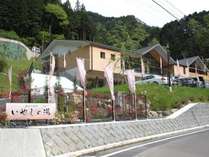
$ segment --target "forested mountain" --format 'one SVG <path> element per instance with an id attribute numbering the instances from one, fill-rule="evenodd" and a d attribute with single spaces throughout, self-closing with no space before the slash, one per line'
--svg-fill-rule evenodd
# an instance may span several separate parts
<path id="1" fill-rule="evenodd" d="M 182 58 L 197 55 L 209 58 L 209 12 L 195 13 L 184 18 L 179 21 L 174 21 L 167 24 L 162 28 L 150 27 L 132 15 L 117 18 L 113 17 L 105 17 L 96 13 L 86 11 L 85 6 L 77 0 L 75 8 L 72 8 L 69 0 L 67 0 L 64 4 L 59 0 L 2 0 L 0 3 L 0 36 L 20 40 L 30 47 L 35 45 L 40 47 L 43 46 L 43 50 L 53 39 L 89 40 L 114 46 L 124 50 L 134 50 L 142 47 L 160 42 L 164 46 L 168 46 L 173 58 Z"/>
<path id="2" fill-rule="evenodd" d="M 20 40 L 27 44 L 29 46 L 37 45 L 38 46 L 44 45 L 45 47 L 52 39 L 65 39 L 86 40 L 90 40 L 110 45 L 115 46 L 124 50 L 131 50 L 140 48 L 145 45 L 157 42 L 159 39 L 159 28 L 149 27 L 133 16 L 129 16 L 117 18 L 111 17 L 105 17 L 93 12 L 87 12 L 84 5 L 79 2 L 79 0 L 76 3 L 75 8 L 72 8 L 69 0 L 63 4 L 58 0 L 5 0 L 0 2 L 0 36 L 2 36 Z"/>
<path id="3" fill-rule="evenodd" d="M 96 41 L 110 45 L 112 45 L 122 49 L 129 50 L 133 50 L 139 48 L 148 44 L 152 44 L 153 42 L 157 42 L 159 35 L 159 31 L 160 29 L 154 27 L 150 27 L 139 21 L 133 16 L 125 16 L 117 18 L 111 17 L 104 17 L 95 13 L 89 12 L 88 13 L 89 18 L 93 19 L 94 23 L 96 26 L 96 31 L 94 39 Z M 157 33 L 154 35 L 152 34 Z"/>
<path id="4" fill-rule="evenodd" d="M 179 21 L 174 21 L 167 24 L 161 29 L 160 36 L 160 41 L 162 45 L 169 45 L 169 48 L 171 52 L 171 55 L 175 58 L 183 58 L 193 56 L 200 56 L 204 58 L 209 58 L 209 12 L 204 11 L 199 13 L 195 13 L 186 17 L 185 17 Z"/>

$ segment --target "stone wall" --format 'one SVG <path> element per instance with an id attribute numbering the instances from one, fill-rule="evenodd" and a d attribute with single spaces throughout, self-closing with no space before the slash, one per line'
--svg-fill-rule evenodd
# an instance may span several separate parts
<path id="1" fill-rule="evenodd" d="M 20 137 L 24 139 L 29 139 L 31 135 L 31 143 L 36 137 L 34 145 L 38 144 L 43 145 L 43 150 L 38 150 L 42 148 L 40 147 L 36 150 L 39 152 L 39 156 L 31 155 L 33 157 L 46 157 L 61 156 L 65 157 L 72 156 L 76 156 L 84 153 L 91 152 L 97 150 L 101 150 L 109 148 L 139 141 L 146 138 L 149 138 L 164 134 L 186 129 L 204 126 L 209 124 L 209 104 L 194 104 L 189 106 L 191 107 L 184 108 L 174 115 L 167 118 L 147 120 L 131 121 L 116 122 L 96 123 L 84 124 L 62 125 L 58 126 L 36 127 L 21 130 L 15 129 L 9 130 L 10 134 L 12 132 L 18 136 L 18 138 L 14 138 L 14 144 L 17 143 Z M 7 138 L 0 139 L 0 153 L 2 150 L 2 144 L 8 144 Z M 33 145 L 26 140 L 25 148 L 29 148 Z M 0 138 L 6 134 L 6 131 L 0 130 Z M 28 134 L 28 132 L 32 132 L 34 131 L 38 134 Z M 38 132 L 39 131 L 42 138 L 41 141 L 39 137 Z M 10 154 L 10 156 L 4 156 L 6 157 L 15 156 Z M 30 157 L 25 155 L 20 157 Z M 44 149 L 45 154 L 41 153 Z M 10 139 L 12 137 L 6 136 Z M 15 149 L 19 149 L 16 146 Z M 4 146 L 5 150 L 8 151 Z M 39 142 L 37 141 L 39 138 Z M 24 149 L 20 150 L 24 151 Z"/>

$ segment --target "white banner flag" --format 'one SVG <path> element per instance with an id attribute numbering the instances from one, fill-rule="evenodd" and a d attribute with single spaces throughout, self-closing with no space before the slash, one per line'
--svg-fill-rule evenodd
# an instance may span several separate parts
<path id="1" fill-rule="evenodd" d="M 55 58 L 51 53 L 50 56 L 50 68 L 48 82 L 48 103 L 55 103 L 56 99 L 55 98 L 54 86 L 51 84 L 51 80 L 53 73 L 54 75 L 55 63 Z"/>
<path id="2" fill-rule="evenodd" d="M 141 56 L 141 72 L 143 76 L 145 74 L 145 70 L 143 58 Z"/>
<path id="3" fill-rule="evenodd" d="M 107 83 L 109 87 L 111 94 L 112 100 L 115 100 L 114 91 L 114 84 L 113 69 L 113 65 L 111 64 L 109 65 L 105 68 L 104 75 L 107 81 Z"/>
<path id="4" fill-rule="evenodd" d="M 85 90 L 86 84 L 86 76 L 85 63 L 84 59 L 78 58 L 76 58 L 76 61 L 78 69 L 78 73 L 79 79 L 81 83 L 81 84 Z"/>
<path id="5" fill-rule="evenodd" d="M 63 67 L 66 68 L 66 54 L 64 54 L 64 56 Z"/>
<path id="6" fill-rule="evenodd" d="M 53 75 L 54 74 L 55 66 L 55 58 L 51 53 L 50 55 L 50 70 L 49 75 Z"/>
<path id="7" fill-rule="evenodd" d="M 126 70 L 127 74 L 128 83 L 129 89 L 132 94 L 135 94 L 136 90 L 135 81 L 135 74 L 134 70 Z"/>
<path id="8" fill-rule="evenodd" d="M 8 71 L 8 76 L 10 89 L 9 93 L 9 97 L 11 100 L 11 96 L 12 86 L 12 66 L 11 66 Z"/>
<path id="9" fill-rule="evenodd" d="M 163 64 L 162 57 L 160 57 L 160 64 L 161 76 L 163 73 Z"/>
<path id="10" fill-rule="evenodd" d="M 195 62 L 195 74 L 198 81 L 199 81 L 198 72 L 197 64 Z"/>
<path id="11" fill-rule="evenodd" d="M 56 103 L 56 97 L 54 87 L 55 86 L 51 85 L 51 81 L 50 80 L 50 84 L 48 92 L 48 103 Z"/>
<path id="12" fill-rule="evenodd" d="M 187 59 L 186 63 L 187 65 L 187 69 L 186 74 L 188 78 L 190 75 L 190 67 Z"/>
<path id="13" fill-rule="evenodd" d="M 177 73 L 179 77 L 180 75 L 180 66 L 178 58 L 176 62 L 177 64 Z"/>

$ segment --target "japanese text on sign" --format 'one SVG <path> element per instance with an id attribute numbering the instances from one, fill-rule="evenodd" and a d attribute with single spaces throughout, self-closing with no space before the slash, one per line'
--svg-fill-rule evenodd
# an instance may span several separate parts
<path id="1" fill-rule="evenodd" d="M 55 115 L 56 109 L 56 104 L 54 103 L 7 103 L 6 105 L 6 109 L 7 119 L 12 120 L 36 120 L 53 119 Z"/>

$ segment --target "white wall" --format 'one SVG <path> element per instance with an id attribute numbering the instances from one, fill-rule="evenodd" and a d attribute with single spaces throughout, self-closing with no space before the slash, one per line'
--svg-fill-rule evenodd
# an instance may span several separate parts
<path id="1" fill-rule="evenodd" d="M 32 73 L 31 76 L 32 80 L 31 84 L 32 94 L 44 94 L 46 85 L 48 85 L 49 75 L 42 74 L 36 73 Z M 58 82 L 59 82 L 64 91 L 64 93 L 69 93 L 73 92 L 74 88 L 74 83 L 70 80 L 65 77 L 62 77 L 52 76 L 51 81 L 50 85 L 51 84 L 54 88 Z M 80 86 L 76 85 L 77 89 L 78 90 L 82 90 L 82 88 Z"/>

